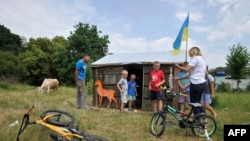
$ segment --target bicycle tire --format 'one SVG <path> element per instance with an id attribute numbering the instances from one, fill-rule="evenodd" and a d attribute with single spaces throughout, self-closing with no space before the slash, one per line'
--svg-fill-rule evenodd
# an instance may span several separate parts
<path id="1" fill-rule="evenodd" d="M 162 135 L 164 132 L 166 128 L 166 119 L 164 115 L 162 114 L 164 113 L 157 113 L 153 115 L 151 119 L 150 126 L 151 135 L 152 133 L 153 135 L 158 137 Z"/>
<path id="2" fill-rule="evenodd" d="M 56 119 L 57 118 L 52 117 L 45 120 L 45 122 L 46 122 L 53 125 L 63 127 L 68 127 L 74 124 L 75 120 L 75 117 L 71 114 L 67 112 L 59 110 L 49 109 L 51 110 L 47 110 L 43 111 L 41 115 L 40 114 L 41 119 L 45 119 L 44 118 L 49 115 L 60 114 L 60 117 Z"/>
<path id="3" fill-rule="evenodd" d="M 108 140 L 102 137 L 97 135 L 95 135 L 91 134 L 93 135 L 89 134 L 83 139 L 75 138 L 72 139 L 72 141 L 106 141 Z"/>
<path id="4" fill-rule="evenodd" d="M 91 134 L 87 136 L 91 137 L 89 138 L 91 139 L 87 141 L 106 141 L 108 140 L 100 136 Z"/>
<path id="5" fill-rule="evenodd" d="M 210 138 L 216 131 L 217 129 L 217 124 L 215 120 L 211 116 L 207 115 L 202 115 L 197 117 L 193 124 L 192 131 L 196 136 L 203 137 L 207 137 L 205 130 L 206 127 L 207 129 L 207 133 Z"/>

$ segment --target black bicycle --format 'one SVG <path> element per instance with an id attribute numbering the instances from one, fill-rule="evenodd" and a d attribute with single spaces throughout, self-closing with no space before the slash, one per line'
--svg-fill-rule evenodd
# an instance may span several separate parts
<path id="1" fill-rule="evenodd" d="M 184 113 L 181 112 L 172 107 L 169 103 L 168 101 L 164 106 L 163 111 L 156 113 L 152 116 L 150 126 L 150 130 L 153 135 L 158 137 L 162 135 L 164 132 L 166 128 L 167 118 L 167 113 L 170 113 L 174 118 L 178 120 L 180 129 L 181 128 L 191 128 L 192 132 L 196 135 L 200 137 L 205 137 L 209 140 L 212 135 L 216 132 L 217 126 L 216 122 L 213 117 L 209 116 L 204 113 L 200 113 L 194 116 L 193 117 L 193 112 L 194 108 L 199 107 L 202 105 L 199 103 L 190 103 L 187 105 L 191 106 L 191 110 L 188 114 Z M 169 99 L 169 100 L 173 100 L 174 97 L 179 95 L 186 96 L 185 94 L 171 92 L 167 90 L 164 93 L 165 97 Z M 162 88 L 165 89 L 167 88 Z"/>
<path id="2" fill-rule="evenodd" d="M 36 120 L 31 122 L 29 120 L 29 113 L 34 109 L 34 105 L 32 107 L 28 109 L 26 113 L 24 115 L 16 140 L 19 141 L 19 138 L 28 125 L 34 124 L 38 124 L 44 126 L 55 132 L 50 134 L 50 137 L 55 141 L 108 141 L 104 138 L 96 135 L 88 134 L 88 133 L 84 131 L 79 129 L 79 124 L 78 126 L 74 126 L 75 118 L 73 115 L 67 112 L 59 110 L 52 109 L 43 111 L 41 115 L 40 116 L 41 119 Z"/>

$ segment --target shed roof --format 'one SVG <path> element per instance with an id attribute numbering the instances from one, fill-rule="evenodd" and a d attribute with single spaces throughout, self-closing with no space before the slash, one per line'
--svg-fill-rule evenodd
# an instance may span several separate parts
<path id="1" fill-rule="evenodd" d="M 163 64 L 182 63 L 185 61 L 185 51 L 179 51 L 181 52 L 177 55 L 173 55 L 172 52 L 173 51 L 163 51 L 161 52 L 143 52 L 125 53 L 120 53 L 110 54 L 103 57 L 96 61 L 91 64 L 92 67 L 97 67 L 115 65 L 136 64 L 151 64 L 155 61 L 158 61 Z"/>

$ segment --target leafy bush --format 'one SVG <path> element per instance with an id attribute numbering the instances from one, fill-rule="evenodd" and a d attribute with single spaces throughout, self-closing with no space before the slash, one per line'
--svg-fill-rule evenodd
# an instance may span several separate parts
<path id="1" fill-rule="evenodd" d="M 218 106 L 219 104 L 218 100 L 218 96 L 215 96 L 212 101 L 211 106 L 214 107 Z"/>
<path id="2" fill-rule="evenodd" d="M 10 87 L 9 83 L 5 82 L 2 82 L 1 80 L 0 84 L 0 88 L 8 90 Z"/>
<path id="3" fill-rule="evenodd" d="M 247 86 L 246 91 L 249 91 L 250 93 L 250 82 Z"/>
<path id="4" fill-rule="evenodd" d="M 88 94 L 91 94 L 92 96 L 93 92 L 93 80 L 89 80 L 87 83 L 87 90 Z"/>
<path id="5" fill-rule="evenodd" d="M 219 92 L 231 92 L 232 91 L 231 86 L 229 83 L 221 82 L 221 83 L 217 85 L 217 89 L 215 89 Z"/>

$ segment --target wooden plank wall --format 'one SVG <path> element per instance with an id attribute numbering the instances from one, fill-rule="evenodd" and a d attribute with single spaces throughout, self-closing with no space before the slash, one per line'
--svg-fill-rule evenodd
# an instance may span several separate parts
<path id="1" fill-rule="evenodd" d="M 143 88 L 142 105 L 142 110 L 145 111 L 152 111 L 152 104 L 150 98 L 150 92 L 148 87 L 149 81 L 149 74 L 152 69 L 152 64 L 148 64 L 150 65 L 144 65 L 143 68 Z M 169 76 L 169 68 L 173 65 L 161 64 L 161 69 L 164 73 L 166 81 L 164 85 L 167 85 L 165 86 L 169 87 L 169 80 L 168 82 Z M 176 108 L 178 108 L 177 98 L 175 98 L 172 105 Z M 179 73 L 179 69 L 177 69 L 173 68 L 173 76 L 175 76 Z M 176 82 L 174 82 L 174 91 L 177 92 L 178 90 L 178 86 Z M 165 100 L 163 103 L 166 102 Z"/>
<path id="2" fill-rule="evenodd" d="M 122 66 L 110 66 L 106 67 L 102 67 L 92 68 L 93 70 L 93 74 L 94 84 L 96 80 L 100 80 L 102 82 L 103 86 L 103 88 L 108 89 L 112 89 L 116 91 L 116 98 L 118 102 L 118 106 L 120 105 L 120 101 L 119 100 L 120 94 L 116 86 L 117 82 L 120 80 L 121 76 L 121 72 L 123 68 Z M 93 93 L 93 106 L 98 106 L 98 99 L 97 88 L 95 85 L 93 88 L 94 95 Z M 102 107 L 107 107 L 108 102 L 107 98 L 104 98 L 103 101 Z M 115 104 L 113 102 L 110 106 L 110 108 L 115 108 Z"/>
<path id="3" fill-rule="evenodd" d="M 120 94 L 116 86 L 117 83 L 121 77 L 121 71 L 124 69 L 123 66 L 109 66 L 107 67 L 101 67 L 91 68 L 93 69 L 93 73 L 94 83 L 96 79 L 97 80 L 101 80 L 103 84 L 103 87 L 107 89 L 112 89 L 116 91 L 116 98 L 118 102 L 118 106 L 120 107 Z M 149 73 L 152 68 L 152 64 L 144 64 L 143 67 L 143 81 L 142 88 L 143 86 L 142 95 L 142 110 L 145 111 L 152 111 L 152 104 L 150 98 L 150 93 L 148 88 L 149 80 Z M 170 65 L 165 64 L 161 64 L 161 69 L 163 70 L 166 80 L 165 86 L 169 86 L 168 77 L 169 79 L 169 69 Z M 92 88 L 94 93 L 93 96 L 93 106 L 98 106 L 98 96 L 96 86 Z M 178 109 L 177 97 L 173 100 L 173 106 Z M 107 107 L 108 101 L 105 97 L 103 101 L 102 107 Z M 176 82 L 174 82 L 174 91 L 178 93 L 178 86 Z M 178 72 L 179 74 L 179 69 L 175 68 L 173 76 L 177 76 Z M 111 103 L 111 108 L 115 107 L 115 103 Z"/>

